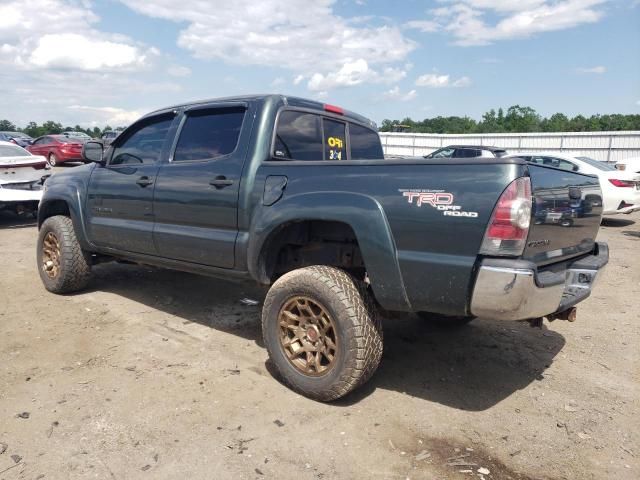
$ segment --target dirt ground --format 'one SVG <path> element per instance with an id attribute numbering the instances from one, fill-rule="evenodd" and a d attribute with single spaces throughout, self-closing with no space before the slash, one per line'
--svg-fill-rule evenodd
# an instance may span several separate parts
<path id="1" fill-rule="evenodd" d="M 32 222 L 0 214 L 0 479 L 176 479 L 291 479 L 640 479 L 640 214 L 607 220 L 598 238 L 611 244 L 611 261 L 593 296 L 579 307 L 577 323 L 558 321 L 536 330 L 527 324 L 480 319 L 457 331 L 441 331 L 413 316 L 385 320 L 385 352 L 379 371 L 365 388 L 334 404 L 321 404 L 292 393 L 273 377 L 259 329 L 260 306 L 243 306 L 241 298 L 263 299 L 264 292 L 252 286 L 146 267 L 118 264 L 99 265 L 89 291 L 68 297 L 48 294 L 39 282 L 35 262 L 36 229 Z"/>

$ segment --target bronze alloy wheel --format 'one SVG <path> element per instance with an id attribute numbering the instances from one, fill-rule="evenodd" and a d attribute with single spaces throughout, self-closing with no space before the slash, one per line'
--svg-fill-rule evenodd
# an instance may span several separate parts
<path id="1" fill-rule="evenodd" d="M 320 303 L 303 296 L 297 296 L 289 299 L 280 310 L 278 318 L 280 330 L 280 344 L 290 363 L 303 374 L 311 376 L 321 376 L 329 372 L 334 366 L 338 350 L 336 327 L 333 320 L 325 308 Z"/>
<path id="2" fill-rule="evenodd" d="M 43 241 L 42 252 L 42 270 L 51 278 L 56 278 L 60 270 L 60 259 L 61 255 L 60 250 L 60 244 L 55 234 L 50 231 L 46 235 Z"/>

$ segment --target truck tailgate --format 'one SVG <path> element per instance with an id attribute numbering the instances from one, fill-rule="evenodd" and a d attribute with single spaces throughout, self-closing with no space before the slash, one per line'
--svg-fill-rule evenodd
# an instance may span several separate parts
<path id="1" fill-rule="evenodd" d="M 545 265 L 591 252 L 594 247 L 595 240 L 600 224 L 603 205 L 601 191 L 597 177 L 543 166 L 530 164 L 528 167 L 531 179 L 533 200 L 532 211 L 532 220 L 528 238 L 523 257 L 539 265 Z"/>

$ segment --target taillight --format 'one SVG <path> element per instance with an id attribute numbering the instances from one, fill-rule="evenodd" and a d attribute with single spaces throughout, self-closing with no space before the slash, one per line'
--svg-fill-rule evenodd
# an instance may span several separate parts
<path id="1" fill-rule="evenodd" d="M 531 197 L 531 185 L 529 177 L 520 177 L 512 182 L 504 191 L 500 197 L 493 212 L 480 249 L 480 254 L 502 256 L 521 255 L 524 249 L 530 225 L 532 204 Z"/>
<path id="2" fill-rule="evenodd" d="M 624 187 L 631 188 L 635 186 L 635 182 L 631 181 L 614 179 L 609 179 L 610 183 L 617 187 Z"/>

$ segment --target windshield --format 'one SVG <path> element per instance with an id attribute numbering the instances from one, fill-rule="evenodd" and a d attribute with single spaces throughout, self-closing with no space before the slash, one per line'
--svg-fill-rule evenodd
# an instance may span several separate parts
<path id="1" fill-rule="evenodd" d="M 13 157 L 28 156 L 32 156 L 29 152 L 22 148 L 18 146 L 6 145 L 0 145 L 0 157 Z"/>
<path id="2" fill-rule="evenodd" d="M 611 164 L 607 164 L 607 163 L 596 160 L 589 157 L 585 157 L 581 156 L 582 157 L 576 157 L 577 159 L 582 161 L 600 170 L 605 171 L 612 171 L 616 170 L 614 166 Z"/>

